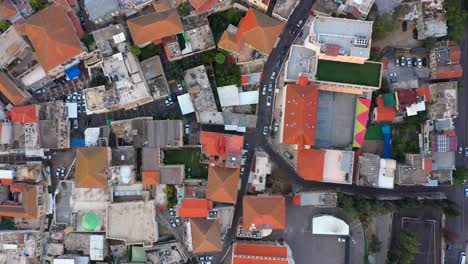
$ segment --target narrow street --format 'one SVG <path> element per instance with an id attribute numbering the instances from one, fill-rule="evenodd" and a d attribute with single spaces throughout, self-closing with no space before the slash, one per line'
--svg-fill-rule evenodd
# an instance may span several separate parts
<path id="1" fill-rule="evenodd" d="M 463 88 L 459 89 L 458 98 L 458 117 L 456 121 L 457 142 L 459 147 L 463 148 L 462 154 L 457 153 L 456 160 L 457 167 L 468 167 L 468 158 L 464 154 L 465 147 L 468 147 L 468 134 L 467 136 L 468 118 L 467 108 L 468 102 L 468 73 L 466 72 L 468 68 L 468 22 L 465 25 L 465 39 L 459 43 L 462 53 L 461 62 L 464 72 L 462 79 L 460 80 Z M 466 212 L 468 212 L 468 198 L 465 197 L 464 190 L 468 185 L 465 184 L 460 187 L 452 186 L 444 188 L 443 190 L 446 194 L 448 199 L 458 205 L 462 209 L 462 213 L 460 216 L 453 218 L 447 218 L 446 225 L 447 229 L 458 234 L 459 236 L 459 242 L 454 246 L 454 250 L 448 253 L 445 259 L 446 264 L 458 263 L 460 252 L 465 251 L 466 249 L 468 238 L 468 217 L 465 217 Z"/>

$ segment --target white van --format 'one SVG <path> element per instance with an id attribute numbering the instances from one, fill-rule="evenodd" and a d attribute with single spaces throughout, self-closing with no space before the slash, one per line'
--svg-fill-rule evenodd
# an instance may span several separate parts
<path id="1" fill-rule="evenodd" d="M 465 252 L 461 252 L 460 255 L 460 262 L 458 263 L 462 264 L 465 264 L 466 260 L 466 256 Z"/>

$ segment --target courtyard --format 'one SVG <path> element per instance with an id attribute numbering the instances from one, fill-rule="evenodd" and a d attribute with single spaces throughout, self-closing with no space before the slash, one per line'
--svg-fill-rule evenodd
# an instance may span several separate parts
<path id="1" fill-rule="evenodd" d="M 201 157 L 201 152 L 200 148 L 183 148 L 185 149 L 169 150 L 164 150 L 164 158 L 163 163 L 166 165 L 170 165 L 185 164 L 185 177 L 191 179 L 189 178 L 202 179 L 207 179 L 208 173 L 208 165 L 200 163 Z"/>
<path id="2" fill-rule="evenodd" d="M 380 87 L 381 64 L 368 62 L 361 64 L 346 63 L 333 61 L 323 60 L 319 60 L 318 63 L 316 76 L 317 80 L 324 81 L 368 86 L 376 87 Z"/>

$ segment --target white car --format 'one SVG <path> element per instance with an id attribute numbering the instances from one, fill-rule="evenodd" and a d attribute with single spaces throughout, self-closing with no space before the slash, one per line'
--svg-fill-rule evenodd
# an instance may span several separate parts
<path id="1" fill-rule="evenodd" d="M 342 243 L 346 242 L 346 239 L 344 238 L 338 238 L 338 242 L 342 242 Z"/>
<path id="2" fill-rule="evenodd" d="M 262 95 L 266 95 L 267 85 L 265 85 L 267 84 L 263 85 L 262 91 Z"/>
<path id="3" fill-rule="evenodd" d="M 267 136 L 268 132 L 268 127 L 266 126 L 264 126 L 263 131 L 263 135 L 266 136 Z"/>
<path id="4" fill-rule="evenodd" d="M 274 80 L 276 75 L 276 72 L 273 72 L 271 76 L 271 79 Z"/>
<path id="5" fill-rule="evenodd" d="M 417 61 L 417 67 L 420 68 L 422 67 L 422 59 L 418 58 Z"/>
<path id="6" fill-rule="evenodd" d="M 267 106 L 271 106 L 272 99 L 271 96 L 268 96 L 267 99 Z"/>

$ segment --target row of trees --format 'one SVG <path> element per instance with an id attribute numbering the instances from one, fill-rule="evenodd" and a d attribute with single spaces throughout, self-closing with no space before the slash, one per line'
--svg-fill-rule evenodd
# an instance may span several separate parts
<path id="1" fill-rule="evenodd" d="M 394 245 L 391 248 L 388 255 L 388 263 L 403 264 L 414 264 L 414 255 L 419 252 L 419 243 L 416 236 L 416 233 L 407 231 L 400 232 L 399 242 Z"/>

